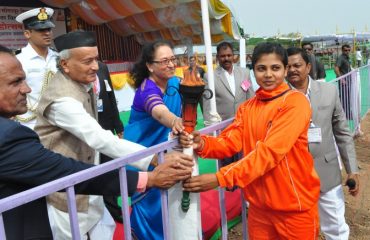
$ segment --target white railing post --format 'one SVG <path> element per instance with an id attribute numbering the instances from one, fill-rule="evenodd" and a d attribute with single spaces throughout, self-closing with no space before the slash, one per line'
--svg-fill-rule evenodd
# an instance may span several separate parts
<path id="1" fill-rule="evenodd" d="M 72 239 L 76 240 L 80 240 L 81 238 L 79 226 L 78 221 L 77 211 L 76 202 L 76 197 L 75 193 L 74 186 L 73 186 L 66 188 L 67 198 L 68 209 L 70 221 L 71 235 L 72 233 Z"/>

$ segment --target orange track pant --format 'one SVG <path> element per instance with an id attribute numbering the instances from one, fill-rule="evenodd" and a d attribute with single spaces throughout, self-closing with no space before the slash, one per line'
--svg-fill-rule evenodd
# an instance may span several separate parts
<path id="1" fill-rule="evenodd" d="M 304 240 L 314 240 L 318 239 L 319 229 L 319 221 L 317 203 L 310 210 L 303 212 L 285 212 L 268 210 L 268 211 L 257 208 L 253 206 L 250 206 L 248 212 L 248 224 L 249 240 L 271 240 L 275 239 Z"/>

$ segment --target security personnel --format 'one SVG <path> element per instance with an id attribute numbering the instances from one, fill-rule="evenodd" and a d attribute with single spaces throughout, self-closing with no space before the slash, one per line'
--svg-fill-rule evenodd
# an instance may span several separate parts
<path id="1" fill-rule="evenodd" d="M 53 36 L 52 30 L 55 26 L 51 19 L 54 12 L 51 8 L 42 7 L 27 11 L 17 16 L 16 21 L 24 24 L 24 36 L 27 38 L 28 42 L 27 46 L 17 51 L 16 52 L 16 56 L 21 63 L 24 71 L 26 74 L 26 81 L 32 90 L 32 91 L 27 97 L 27 106 L 28 110 L 25 114 L 16 116 L 16 119 L 24 125 L 33 129 L 36 122 L 36 110 L 40 99 L 48 83 L 48 81 L 54 74 L 57 70 L 56 64 L 57 52 L 51 49 L 50 46 L 52 44 Z"/>

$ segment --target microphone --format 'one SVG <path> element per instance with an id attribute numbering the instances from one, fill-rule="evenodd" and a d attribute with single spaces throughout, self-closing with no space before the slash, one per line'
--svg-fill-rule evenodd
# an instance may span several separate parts
<path id="1" fill-rule="evenodd" d="M 351 190 L 355 189 L 356 185 L 356 181 L 355 180 L 350 178 L 350 180 L 349 178 L 346 182 L 346 184 L 349 188 Z"/>

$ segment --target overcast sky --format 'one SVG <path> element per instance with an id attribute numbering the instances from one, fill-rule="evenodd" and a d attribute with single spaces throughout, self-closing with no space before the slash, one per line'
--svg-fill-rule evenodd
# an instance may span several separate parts
<path id="1" fill-rule="evenodd" d="M 298 31 L 304 35 L 325 34 L 335 34 L 337 30 L 341 33 L 349 33 L 354 29 L 358 32 L 362 32 L 366 30 L 370 32 L 370 0 L 278 0 L 221 0 L 228 5 L 240 24 L 244 29 L 245 33 L 257 36 L 270 36 L 278 34 L 276 33 L 284 34 Z"/>

